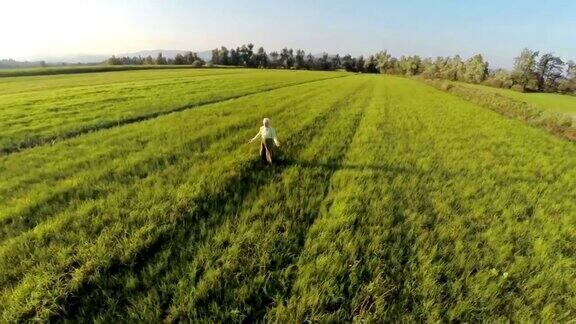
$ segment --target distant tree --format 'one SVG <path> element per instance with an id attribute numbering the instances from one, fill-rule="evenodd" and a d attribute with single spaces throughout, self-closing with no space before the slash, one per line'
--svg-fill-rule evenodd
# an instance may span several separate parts
<path id="1" fill-rule="evenodd" d="M 163 65 L 167 64 L 167 61 L 165 57 L 164 59 L 162 52 L 159 52 L 155 61 L 155 64 L 158 65 Z"/>
<path id="2" fill-rule="evenodd" d="M 184 57 L 185 64 L 191 65 L 193 62 L 199 59 L 196 53 L 192 52 L 193 51 L 189 51 L 185 53 L 183 57 Z"/>
<path id="3" fill-rule="evenodd" d="M 280 55 L 278 52 L 274 51 L 270 53 L 269 58 L 269 67 L 274 68 L 279 68 L 281 65 Z"/>
<path id="4" fill-rule="evenodd" d="M 557 91 L 558 87 L 558 82 L 562 77 L 564 63 L 559 57 L 555 56 L 550 53 L 548 53 L 541 56 L 536 66 L 536 72 L 538 79 L 538 91 Z"/>
<path id="5" fill-rule="evenodd" d="M 230 52 L 230 65 L 236 66 L 240 65 L 240 56 L 237 50 L 231 49 Z"/>
<path id="6" fill-rule="evenodd" d="M 364 64 L 364 71 L 368 73 L 378 73 L 378 62 L 375 56 L 374 55 L 370 55 Z"/>
<path id="7" fill-rule="evenodd" d="M 576 82 L 576 63 L 573 61 L 568 61 L 566 65 L 567 66 L 566 73 L 566 78 L 570 80 L 575 80 Z"/>
<path id="8" fill-rule="evenodd" d="M 240 65 L 247 66 L 249 66 L 248 65 L 250 61 L 250 57 L 252 57 L 252 53 L 251 52 L 246 45 L 242 45 L 241 47 L 236 48 L 236 51 L 240 57 Z"/>
<path id="9" fill-rule="evenodd" d="M 399 65 L 403 74 L 411 76 L 416 75 L 420 73 L 422 69 L 422 61 L 420 57 L 415 55 L 416 56 L 402 56 L 399 61 Z"/>
<path id="10" fill-rule="evenodd" d="M 355 61 L 355 66 L 354 70 L 357 72 L 364 72 L 364 69 L 365 61 L 363 56 L 359 56 Z"/>
<path id="11" fill-rule="evenodd" d="M 264 68 L 268 67 L 268 56 L 266 52 L 263 47 L 260 47 L 255 55 L 254 61 L 255 61 L 256 66 L 260 68 Z"/>
<path id="12" fill-rule="evenodd" d="M 318 60 L 318 62 L 317 67 L 321 70 L 330 70 L 331 68 L 331 63 L 329 57 L 330 56 L 326 53 L 323 53 L 321 57 Z"/>
<path id="13" fill-rule="evenodd" d="M 219 60 L 220 64 L 225 65 L 229 65 L 230 63 L 229 52 L 227 48 L 223 46 L 222 46 L 219 51 Z"/>
<path id="14" fill-rule="evenodd" d="M 448 62 L 448 67 L 449 75 L 451 75 L 451 80 L 458 81 L 463 81 L 465 77 L 464 77 L 466 69 L 465 64 L 465 63 L 459 55 L 455 55 L 454 57 L 449 59 Z"/>
<path id="15" fill-rule="evenodd" d="M 251 44 L 243 45 L 235 50 L 237 51 L 236 52 L 239 56 L 239 64 L 248 67 L 255 67 L 256 65 L 254 61 L 253 60 L 254 56 L 253 49 L 254 45 L 250 43 Z"/>
<path id="16" fill-rule="evenodd" d="M 151 65 L 155 64 L 154 59 L 149 55 L 145 58 L 144 63 L 147 65 Z"/>
<path id="17" fill-rule="evenodd" d="M 316 61 L 314 57 L 311 53 L 308 53 L 306 56 L 305 65 L 307 69 L 316 69 Z"/>
<path id="18" fill-rule="evenodd" d="M 216 48 L 211 51 L 211 62 L 216 65 L 217 65 L 221 64 L 220 55 L 219 49 L 217 48 Z"/>
<path id="19" fill-rule="evenodd" d="M 526 48 L 521 53 L 515 60 L 513 72 L 513 77 L 515 81 L 524 91 L 537 85 L 537 79 L 538 77 L 536 71 L 537 58 L 540 52 L 530 50 Z"/>
<path id="20" fill-rule="evenodd" d="M 566 87 L 565 92 L 570 92 L 568 93 L 576 94 L 576 63 L 573 61 L 569 61 L 567 64 L 567 69 L 566 78 L 568 86 Z"/>
<path id="21" fill-rule="evenodd" d="M 246 45 L 247 50 L 246 57 L 248 58 L 246 64 L 246 65 L 250 67 L 254 67 L 255 65 L 256 64 L 252 61 L 250 59 L 254 57 L 253 55 L 254 51 L 253 53 L 254 44 L 250 43 Z"/>
<path id="22" fill-rule="evenodd" d="M 295 63 L 294 52 L 292 48 L 291 47 L 288 51 L 287 63 L 287 67 L 291 69 L 292 68 L 293 68 Z"/>
<path id="23" fill-rule="evenodd" d="M 347 54 L 341 58 L 341 67 L 347 71 L 355 71 L 356 67 L 352 57 L 350 54 Z"/>
<path id="24" fill-rule="evenodd" d="M 563 93 L 572 94 L 576 94 L 576 65 L 573 61 L 569 61 L 565 63 L 566 69 L 564 75 L 559 78 L 557 87 L 556 91 Z"/>
<path id="25" fill-rule="evenodd" d="M 306 68 L 305 61 L 305 53 L 303 50 L 299 49 L 297 49 L 294 58 L 294 68 L 297 69 L 302 69 Z"/>
<path id="26" fill-rule="evenodd" d="M 429 58 L 423 60 L 423 67 L 422 76 L 426 78 L 433 79 L 439 78 L 440 76 L 440 68 L 442 60 L 442 58 L 438 57 L 433 61 Z"/>
<path id="27" fill-rule="evenodd" d="M 174 59 L 174 64 L 178 65 L 182 65 L 187 64 L 185 57 L 181 54 L 180 53 L 176 54 L 176 55 Z"/>
<path id="28" fill-rule="evenodd" d="M 437 63 L 438 75 L 440 78 L 454 81 L 459 80 L 463 80 L 465 72 L 465 64 L 459 55 L 457 55 L 453 57 L 439 57 L 435 62 L 436 65 Z"/>
<path id="29" fill-rule="evenodd" d="M 121 63 L 121 61 L 113 55 L 107 60 L 106 64 L 107 63 L 109 65 L 120 65 Z"/>
<path id="30" fill-rule="evenodd" d="M 294 63 L 294 60 L 293 51 L 294 50 L 286 48 L 286 47 L 281 50 L 280 55 L 280 63 L 282 67 L 289 69 L 293 67 Z"/>
<path id="31" fill-rule="evenodd" d="M 465 65 L 465 69 L 463 79 L 463 81 L 473 83 L 480 83 L 486 79 L 488 72 L 488 63 L 484 61 L 482 55 L 477 54 L 466 61 Z"/>
<path id="32" fill-rule="evenodd" d="M 376 58 L 377 62 L 377 66 L 376 67 L 380 72 L 381 73 L 389 73 L 391 72 L 393 67 L 392 60 L 392 55 L 385 50 L 384 51 L 377 53 Z"/>
<path id="33" fill-rule="evenodd" d="M 330 58 L 330 67 L 327 69 L 331 70 L 334 70 L 341 69 L 341 59 L 339 54 L 336 54 Z M 354 61 L 352 64 L 352 67 L 354 67 Z"/>

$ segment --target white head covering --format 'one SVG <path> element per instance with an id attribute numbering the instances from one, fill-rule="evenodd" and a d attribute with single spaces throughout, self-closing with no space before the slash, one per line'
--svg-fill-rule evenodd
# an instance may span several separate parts
<path id="1" fill-rule="evenodd" d="M 263 124 L 265 127 L 267 123 L 270 127 L 271 122 L 269 118 L 264 118 L 263 120 Z"/>

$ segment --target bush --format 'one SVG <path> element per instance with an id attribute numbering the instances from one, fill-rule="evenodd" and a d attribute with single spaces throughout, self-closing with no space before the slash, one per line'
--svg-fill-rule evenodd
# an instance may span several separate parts
<path id="1" fill-rule="evenodd" d="M 205 64 L 202 61 L 198 60 L 197 60 L 193 62 L 192 65 L 194 67 L 201 67 Z"/>
<path id="2" fill-rule="evenodd" d="M 510 89 L 514 84 L 512 80 L 507 80 L 503 82 L 502 87 L 508 89 Z"/>
<path id="3" fill-rule="evenodd" d="M 448 91 L 453 88 L 453 85 L 449 82 L 443 82 L 440 87 L 440 89 L 444 91 Z"/>
<path id="4" fill-rule="evenodd" d="M 504 84 L 505 83 L 501 80 L 497 79 L 488 79 L 481 83 L 484 85 L 492 87 L 502 88 Z"/>
<path id="5" fill-rule="evenodd" d="M 525 92 L 525 90 L 523 86 L 518 84 L 514 85 L 510 88 L 510 89 L 514 91 L 523 92 Z"/>

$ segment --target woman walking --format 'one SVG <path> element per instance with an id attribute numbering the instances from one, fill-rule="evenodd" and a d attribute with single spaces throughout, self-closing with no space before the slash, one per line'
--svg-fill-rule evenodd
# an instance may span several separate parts
<path id="1" fill-rule="evenodd" d="M 279 147 L 280 145 L 279 141 L 278 141 L 275 129 L 271 127 L 271 122 L 269 118 L 263 118 L 263 126 L 259 130 L 255 137 L 250 140 L 249 143 L 253 142 L 259 138 L 261 138 L 261 145 L 260 154 L 263 161 L 272 164 L 275 153 L 274 146 Z"/>

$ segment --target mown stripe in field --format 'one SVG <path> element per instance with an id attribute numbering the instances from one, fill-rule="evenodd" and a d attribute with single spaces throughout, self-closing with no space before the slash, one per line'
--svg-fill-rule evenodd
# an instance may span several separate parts
<path id="1" fill-rule="evenodd" d="M 348 75 L 337 75 L 329 77 L 291 83 L 287 85 L 275 86 L 265 89 L 226 97 L 217 99 L 204 101 L 200 103 L 180 106 L 165 110 L 153 112 L 136 116 L 126 117 L 124 119 L 115 121 L 106 121 L 96 125 L 87 125 L 71 130 L 66 133 L 57 135 L 47 136 L 23 143 L 20 143 L 15 146 L 8 146 L 0 149 L 0 157 L 19 152 L 32 148 L 49 144 L 53 144 L 60 141 L 79 136 L 92 132 L 109 129 L 126 125 L 136 123 L 166 115 L 212 104 L 228 101 L 285 88 L 311 83 L 350 76 Z"/>
<path id="2" fill-rule="evenodd" d="M 402 269 L 410 252 L 410 233 L 403 222 L 404 208 L 400 204 L 403 198 L 386 189 L 399 168 L 383 164 L 378 160 L 385 159 L 389 139 L 382 130 L 392 105 L 391 98 L 379 91 L 376 95 L 377 99 L 367 109 L 366 117 L 353 141 L 352 147 L 342 164 L 322 166 L 329 168 L 338 168 L 331 180 L 331 191 L 325 203 L 327 207 L 309 231 L 303 251 L 297 263 L 297 272 L 291 297 L 286 304 L 278 305 L 269 315 L 282 322 L 353 320 L 353 316 L 361 315 L 370 310 L 375 302 L 386 303 L 396 288 L 385 270 L 390 269 Z M 386 244 L 394 244 L 394 258 L 374 257 Z M 371 282 L 373 295 L 357 296 L 364 293 L 366 281 Z M 375 259 L 385 265 L 380 267 L 371 262 Z M 405 280 L 401 275 L 391 277 L 397 280 Z M 385 238 L 380 243 L 374 237 Z M 387 233 L 392 233 L 386 242 Z M 405 172 L 412 172 L 409 167 Z"/>

